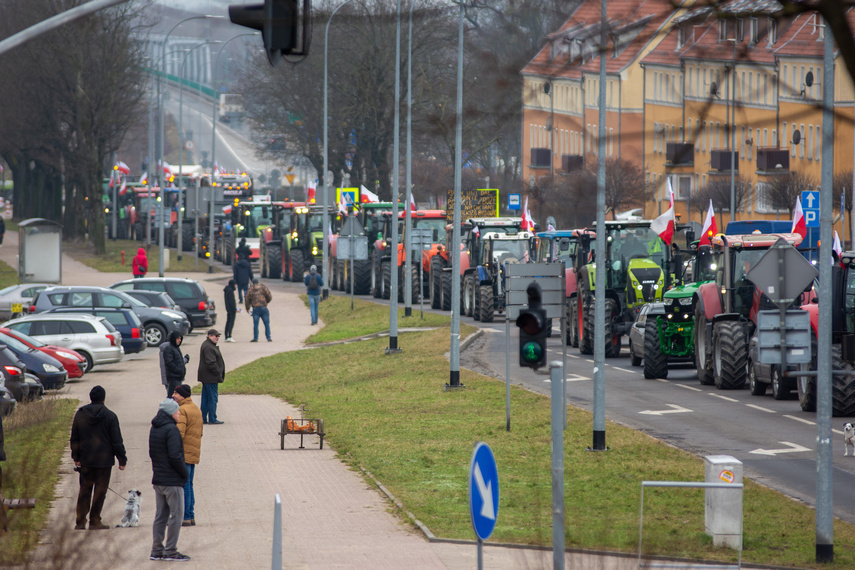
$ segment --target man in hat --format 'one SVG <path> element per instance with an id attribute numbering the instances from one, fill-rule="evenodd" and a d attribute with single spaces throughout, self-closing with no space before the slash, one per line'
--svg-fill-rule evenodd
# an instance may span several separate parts
<path id="1" fill-rule="evenodd" d="M 71 432 L 70 442 L 72 459 L 79 474 L 79 492 L 77 506 L 75 530 L 85 530 L 86 520 L 88 514 L 90 530 L 108 529 L 110 525 L 102 524 L 101 513 L 110 481 L 112 467 L 118 457 L 120 470 L 125 470 L 127 458 L 117 415 L 104 405 L 106 393 L 103 387 L 97 385 L 90 390 L 90 403 L 80 408 L 74 416 Z"/>
<path id="2" fill-rule="evenodd" d="M 259 330 L 259 319 L 263 320 L 266 338 L 268 342 L 272 342 L 270 327 L 268 303 L 272 300 L 272 295 L 268 288 L 255 277 L 252 282 L 253 283 L 245 297 L 245 306 L 247 310 L 251 312 L 253 319 L 253 339 L 249 342 L 257 342 Z"/>
<path id="3" fill-rule="evenodd" d="M 195 498 L 193 486 L 195 467 L 200 461 L 201 449 L 201 441 L 203 434 L 203 423 L 201 411 L 191 398 L 191 389 L 189 385 L 183 384 L 175 389 L 172 397 L 179 405 L 179 417 L 177 425 L 182 437 L 186 467 L 188 471 L 188 478 L 184 486 L 184 509 L 183 526 L 195 526 Z"/>
<path id="4" fill-rule="evenodd" d="M 153 524 L 153 539 L 150 560 L 181 561 L 190 560 L 189 556 L 179 553 L 177 547 L 184 508 L 184 485 L 188 478 L 181 435 L 177 426 L 180 417 L 179 404 L 172 399 L 166 399 L 159 404 L 158 412 L 151 422 L 151 428 L 149 438 L 149 454 L 151 459 L 153 473 L 152 482 L 156 503 L 156 512 Z M 164 546 L 164 536 L 167 540 Z"/>
<path id="5" fill-rule="evenodd" d="M 311 265 L 309 274 L 305 276 L 304 283 L 307 288 L 307 293 L 309 301 L 311 320 L 311 325 L 316 325 L 318 321 L 318 306 L 320 298 L 321 289 L 323 286 L 323 278 L 318 274 L 316 265 Z"/>
<path id="6" fill-rule="evenodd" d="M 224 361 L 217 343 L 221 335 L 217 329 L 208 329 L 206 340 L 201 344 L 197 378 L 202 385 L 201 410 L 203 423 L 214 424 L 224 424 L 221 420 L 217 419 L 218 385 L 224 381 L 225 370 Z"/>

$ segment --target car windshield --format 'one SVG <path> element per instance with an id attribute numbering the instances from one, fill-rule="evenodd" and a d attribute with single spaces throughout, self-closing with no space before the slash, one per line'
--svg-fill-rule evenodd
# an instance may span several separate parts
<path id="1" fill-rule="evenodd" d="M 652 260 L 659 266 L 664 268 L 667 254 L 667 246 L 657 233 L 648 227 L 622 227 L 608 228 L 610 245 L 609 251 L 611 267 L 612 287 L 621 289 L 626 286 L 627 273 L 632 259 L 647 258 Z"/>
<path id="2" fill-rule="evenodd" d="M 19 288 L 19 285 L 14 285 L 7 287 L 0 290 L 0 296 L 2 296 L 12 292 Z"/>
<path id="3" fill-rule="evenodd" d="M 323 225 L 323 215 L 320 213 L 316 214 L 309 214 L 309 232 L 318 232 L 322 231 Z"/>
<path id="4" fill-rule="evenodd" d="M 520 261 L 527 257 L 529 242 L 526 240 L 493 240 L 493 254 L 496 259 L 503 260 L 509 258 L 514 258 Z"/>
<path id="5" fill-rule="evenodd" d="M 238 231 L 239 237 L 258 238 L 262 230 L 271 224 L 271 214 L 272 206 L 266 205 L 255 205 L 245 207 L 243 218 Z"/>

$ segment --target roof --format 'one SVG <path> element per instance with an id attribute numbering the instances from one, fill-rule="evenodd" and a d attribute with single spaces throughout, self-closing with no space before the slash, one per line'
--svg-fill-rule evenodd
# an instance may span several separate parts
<path id="1" fill-rule="evenodd" d="M 552 239 L 566 237 L 578 237 L 581 235 L 586 234 L 592 236 L 596 235 L 593 230 L 583 229 L 574 229 L 572 230 L 550 230 L 539 232 L 536 234 L 538 238 L 547 239 Z"/>
<path id="2" fill-rule="evenodd" d="M 793 233 L 783 233 L 765 234 L 755 233 L 757 234 L 731 235 L 717 234 L 710 239 L 714 245 L 723 246 L 725 243 L 731 247 L 752 248 L 768 248 L 774 245 L 779 239 L 783 238 L 792 245 L 797 246 L 801 243 L 803 239 L 801 235 Z"/>

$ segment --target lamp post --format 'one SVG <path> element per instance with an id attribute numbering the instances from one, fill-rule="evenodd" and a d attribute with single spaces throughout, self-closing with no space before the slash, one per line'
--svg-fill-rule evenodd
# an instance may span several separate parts
<path id="1" fill-rule="evenodd" d="M 209 219 L 208 228 L 209 232 L 208 243 L 209 267 L 207 272 L 214 273 L 214 267 L 213 246 L 214 242 L 214 214 L 215 216 L 214 203 L 215 191 L 214 178 L 215 174 L 214 169 L 216 162 L 216 144 L 218 113 L 218 101 L 216 96 L 213 103 L 212 133 L 211 154 L 211 195 L 209 207 Z M 260 32 L 238 34 L 222 42 L 215 56 L 211 82 L 214 92 L 218 94 L 215 79 L 220 55 L 227 44 L 236 38 L 250 36 L 257 36 Z"/>
<path id="2" fill-rule="evenodd" d="M 728 41 L 732 41 L 732 47 L 731 90 L 731 95 L 729 103 L 729 109 L 731 113 L 730 121 L 731 141 L 731 157 L 730 206 L 730 220 L 733 221 L 735 216 L 735 174 L 736 166 L 735 139 L 735 110 L 736 106 L 735 93 L 736 79 L 737 75 L 735 67 L 736 59 L 736 39 L 731 37 Z"/>
<path id="3" fill-rule="evenodd" d="M 412 20 L 415 1 L 411 0 L 409 10 L 407 71 L 408 75 L 407 94 L 407 132 L 405 208 L 406 208 L 405 227 L 405 294 L 404 298 L 405 304 L 405 318 L 412 315 L 412 258 L 414 254 L 412 250 L 412 204 L 412 145 L 412 47 L 413 25 Z"/>
<path id="4" fill-rule="evenodd" d="M 460 316 L 459 312 L 460 306 L 460 247 L 461 241 L 460 228 L 462 211 L 461 200 L 462 176 L 462 143 L 463 99 L 463 25 L 465 9 L 464 2 L 459 2 L 457 81 L 456 106 L 456 121 L 454 179 L 454 206 L 452 222 L 452 243 L 451 247 L 452 279 L 450 352 L 450 377 L 446 389 L 450 388 L 454 389 L 464 387 L 460 382 Z"/>
<path id="5" fill-rule="evenodd" d="M 178 204 L 177 221 L 178 225 L 177 240 L 177 257 L 178 261 L 182 261 L 183 239 L 183 226 L 184 208 L 182 203 L 183 191 L 183 146 L 182 142 L 183 120 L 183 93 L 184 67 L 188 57 L 192 52 L 198 48 L 206 45 L 223 43 L 218 40 L 214 40 L 200 43 L 187 50 L 182 59 L 182 63 L 179 74 L 179 127 L 178 131 L 179 147 L 179 165 Z"/>
<path id="6" fill-rule="evenodd" d="M 329 232 L 328 209 L 328 115 L 328 47 L 329 27 L 332 19 L 339 9 L 354 0 L 347 0 L 333 10 L 327 23 L 325 29 L 324 62 L 324 97 L 323 128 L 324 132 L 323 147 L 323 170 L 322 174 L 323 182 L 322 198 L 323 238 L 322 268 L 323 282 L 323 299 L 329 296 L 329 241 L 328 236 Z"/>

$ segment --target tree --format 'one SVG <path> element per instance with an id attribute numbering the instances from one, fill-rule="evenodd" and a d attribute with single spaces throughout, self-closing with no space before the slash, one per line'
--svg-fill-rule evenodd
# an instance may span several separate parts
<path id="1" fill-rule="evenodd" d="M 611 213 L 613 217 L 621 211 L 634 207 L 643 207 L 645 198 L 646 182 L 641 167 L 635 163 L 624 159 L 615 157 L 606 159 L 605 176 L 605 215 Z M 595 175 L 593 169 L 591 173 Z"/>
<path id="2" fill-rule="evenodd" d="M 698 200 L 702 200 L 704 204 L 708 206 L 710 198 L 713 203 L 713 207 L 718 209 L 718 220 L 724 220 L 723 213 L 730 213 L 731 197 L 731 182 L 729 177 L 711 177 L 706 185 L 699 190 L 699 196 Z M 749 195 L 750 185 L 737 175 L 734 181 L 734 210 L 738 212 L 744 209 Z"/>
<path id="3" fill-rule="evenodd" d="M 777 210 L 787 210 L 792 217 L 795 207 L 796 200 L 801 196 L 802 191 L 812 189 L 816 187 L 818 183 L 814 177 L 798 172 L 790 172 L 785 175 L 775 177 L 765 188 L 765 196 L 771 206 Z"/>

